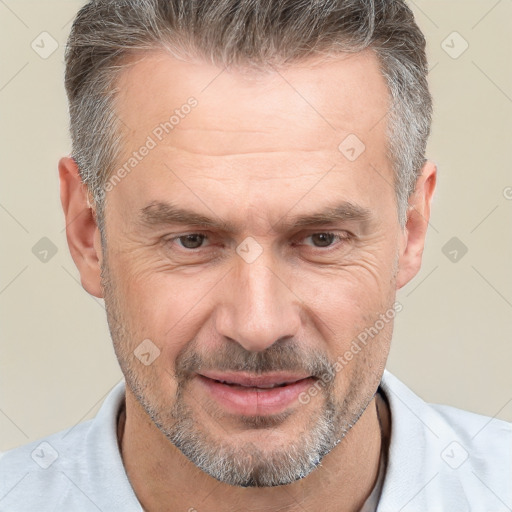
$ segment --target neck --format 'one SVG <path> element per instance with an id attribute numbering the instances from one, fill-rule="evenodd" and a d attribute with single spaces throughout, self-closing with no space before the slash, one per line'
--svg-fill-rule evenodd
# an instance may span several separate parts
<path id="1" fill-rule="evenodd" d="M 316 509 L 320 503 L 324 512 L 350 512 L 360 510 L 377 481 L 382 442 L 378 410 L 383 427 L 388 430 L 389 417 L 385 402 L 377 395 L 343 440 L 323 459 L 321 465 L 305 478 L 289 485 L 266 488 L 240 488 L 218 482 L 191 463 L 178 449 L 171 444 L 152 422 L 135 398 L 126 390 L 126 410 L 119 422 L 120 445 L 126 472 L 136 495 L 146 512 L 184 510 L 197 510 L 207 512 L 240 510 L 250 504 L 254 510 L 298 512 Z"/>

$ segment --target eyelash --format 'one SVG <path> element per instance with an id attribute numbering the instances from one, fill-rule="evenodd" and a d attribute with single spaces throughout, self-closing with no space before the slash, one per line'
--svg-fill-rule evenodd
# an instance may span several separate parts
<path id="1" fill-rule="evenodd" d="M 325 247 L 308 245 L 308 247 L 315 249 L 324 249 L 324 253 L 325 252 L 334 247 L 339 243 L 349 240 L 352 236 L 348 233 L 344 231 L 342 235 L 334 232 L 326 231 L 318 231 L 320 232 L 315 232 L 301 238 L 300 240 L 304 240 L 311 237 L 315 235 L 326 235 L 334 237 L 333 243 Z M 180 239 L 182 239 L 188 236 L 201 236 L 205 238 L 202 240 L 208 240 L 208 236 L 206 233 L 198 232 L 192 232 L 180 235 L 179 235 L 167 240 L 167 242 L 172 243 L 179 243 Z M 180 248 L 187 252 L 191 252 L 206 248 L 203 246 L 193 249 L 187 248 L 180 244 Z"/>
<path id="2" fill-rule="evenodd" d="M 310 234 L 303 238 L 304 239 L 309 238 L 315 235 L 319 235 L 319 234 L 331 236 L 335 239 L 331 245 L 325 247 L 319 246 L 308 246 L 314 249 L 323 249 L 326 251 L 335 247 L 339 243 L 346 241 L 350 238 L 349 234 L 347 232 L 343 232 L 343 234 L 339 234 L 332 232 L 325 231 L 327 232 L 317 232 Z"/>

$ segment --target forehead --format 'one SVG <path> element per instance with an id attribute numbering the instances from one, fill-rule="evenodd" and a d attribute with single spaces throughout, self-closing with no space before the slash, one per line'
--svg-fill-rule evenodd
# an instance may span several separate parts
<path id="1" fill-rule="evenodd" d="M 314 150 L 335 147 L 349 134 L 357 134 L 369 146 L 385 133 L 386 122 L 383 118 L 389 107 L 389 93 L 375 54 L 368 50 L 357 54 L 343 54 L 325 61 L 313 58 L 281 68 L 269 67 L 260 71 L 225 69 L 200 61 L 181 61 L 162 51 L 149 53 L 135 59 L 121 75 L 119 82 L 118 111 L 124 126 L 132 136 L 148 134 L 160 123 L 165 123 L 191 96 L 199 102 L 193 113 L 180 121 L 165 142 L 201 153 L 217 154 L 219 140 L 224 148 L 232 143 L 236 150 L 246 152 L 262 149 L 282 149 Z M 202 132 L 200 140 L 193 140 L 193 149 L 186 146 L 192 131 Z"/>
<path id="2" fill-rule="evenodd" d="M 326 195 L 334 196 L 332 204 L 342 201 L 356 202 L 365 208 L 382 201 L 388 205 L 394 201 L 392 169 L 387 156 L 386 115 L 389 105 L 387 87 L 374 54 L 368 51 L 356 54 L 344 55 L 325 61 L 312 59 L 283 68 L 271 68 L 258 72 L 224 69 L 199 61 L 181 61 L 163 52 L 153 52 L 138 58 L 123 72 L 119 80 L 117 110 L 125 134 L 119 166 L 134 161 L 135 165 L 125 172 L 130 177 L 116 186 L 112 199 L 117 209 L 140 210 L 150 203 L 168 200 L 180 206 L 193 206 L 196 211 L 208 214 L 206 205 L 215 203 L 215 212 L 226 218 L 235 216 L 247 218 L 278 217 L 299 201 L 301 207 L 313 211 L 325 202 Z M 364 145 L 365 151 L 354 161 L 340 151 L 340 144 L 355 137 Z M 134 152 L 147 145 L 151 137 L 151 149 L 135 161 Z M 191 97 L 195 102 L 194 108 L 184 108 Z M 372 166 L 379 171 L 387 185 L 372 171 Z M 381 190 L 384 185 L 388 193 L 383 197 Z"/>

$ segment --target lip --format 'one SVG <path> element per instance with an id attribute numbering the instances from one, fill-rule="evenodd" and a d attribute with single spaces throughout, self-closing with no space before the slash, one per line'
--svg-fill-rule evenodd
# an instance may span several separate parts
<path id="1" fill-rule="evenodd" d="M 230 413 L 249 416 L 276 414 L 281 412 L 295 403 L 299 395 L 313 385 L 316 379 L 311 376 L 286 373 L 276 373 L 256 376 L 240 372 L 231 373 L 203 372 L 203 374 L 197 374 L 197 381 L 208 394 L 220 405 Z"/>
<path id="2" fill-rule="evenodd" d="M 266 388 L 283 384 L 290 384 L 309 377 L 311 375 L 303 374 L 297 374 L 281 372 L 268 373 L 264 375 L 253 375 L 242 372 L 211 372 L 207 371 L 199 374 L 210 379 L 228 383 L 248 387 L 259 387 Z"/>

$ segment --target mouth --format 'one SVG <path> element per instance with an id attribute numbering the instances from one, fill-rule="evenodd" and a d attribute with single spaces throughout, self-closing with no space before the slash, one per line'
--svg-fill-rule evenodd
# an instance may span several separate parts
<path id="1" fill-rule="evenodd" d="M 285 373 L 276 373 L 256 376 L 240 372 L 226 373 L 205 372 L 197 375 L 199 381 L 205 391 L 220 405 L 229 412 L 237 414 L 253 416 L 257 415 L 276 414 L 281 412 L 295 403 L 299 395 L 313 385 L 316 378 L 309 375 Z"/>
<path id="2" fill-rule="evenodd" d="M 233 387 L 243 388 L 250 389 L 273 389 L 277 387 L 283 387 L 287 385 L 299 381 L 290 382 L 286 382 L 278 384 L 264 385 L 252 385 L 238 384 L 230 382 L 219 380 L 214 379 L 216 383 L 217 382 Z"/>
<path id="3" fill-rule="evenodd" d="M 209 372 L 202 372 L 202 376 L 229 386 L 237 386 L 243 388 L 272 389 L 276 387 L 283 387 L 311 377 L 310 375 L 286 373 L 282 372 L 278 373 L 271 373 L 263 375 L 252 375 L 240 372 L 223 373 Z"/>

